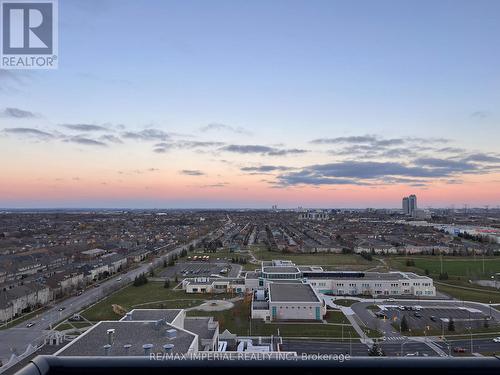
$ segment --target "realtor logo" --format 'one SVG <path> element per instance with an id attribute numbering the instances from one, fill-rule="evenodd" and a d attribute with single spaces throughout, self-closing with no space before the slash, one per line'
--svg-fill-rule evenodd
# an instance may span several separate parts
<path id="1" fill-rule="evenodd" d="M 58 57 L 57 19 L 57 0 L 34 0 L 28 1 L 0 0 L 1 39 L 1 45 L 0 68 L 5 69 L 52 69 L 57 68 Z"/>

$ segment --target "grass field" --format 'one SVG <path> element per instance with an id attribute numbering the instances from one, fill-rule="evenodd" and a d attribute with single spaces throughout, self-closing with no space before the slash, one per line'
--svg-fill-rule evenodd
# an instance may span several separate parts
<path id="1" fill-rule="evenodd" d="M 469 278 L 485 276 L 489 279 L 491 274 L 500 272 L 500 257 L 485 257 L 483 262 L 483 258 L 480 256 L 473 257 L 473 256 L 466 257 L 442 256 L 442 270 L 450 276 Z M 405 271 L 415 271 L 420 274 L 424 274 L 427 269 L 431 276 L 438 276 L 441 272 L 441 256 L 414 256 L 398 257 L 387 257 L 383 258 L 391 267 L 397 269 Z M 411 267 L 406 266 L 406 262 L 411 259 L 416 264 Z M 484 264 L 484 273 L 483 271 Z"/>
<path id="2" fill-rule="evenodd" d="M 469 284 L 462 285 L 462 283 L 456 280 L 447 280 L 443 282 L 434 282 L 437 290 L 458 299 L 463 300 L 473 301 L 485 303 L 500 303 L 500 292 L 492 290 Z"/>
<path id="3" fill-rule="evenodd" d="M 269 251 L 261 246 L 252 246 L 251 251 L 258 260 L 264 260 L 268 261 L 273 259 L 290 260 L 296 264 L 301 265 L 345 266 L 347 265 L 364 266 L 373 266 L 378 264 L 378 262 L 370 261 L 367 260 L 358 255 L 350 254 L 315 253 L 301 254 L 294 254 Z"/>
<path id="4" fill-rule="evenodd" d="M 341 311 L 329 310 L 327 310 L 327 315 L 326 313 L 325 319 L 328 323 L 343 324 L 349 324 L 348 320 Z"/>
<path id="5" fill-rule="evenodd" d="M 120 306 L 128 311 L 134 308 L 184 308 L 196 306 L 208 299 L 221 299 L 231 297 L 224 294 L 218 294 L 214 295 L 208 294 L 186 294 L 183 290 L 176 291 L 164 288 L 162 282 L 150 282 L 139 287 L 129 286 L 123 289 L 85 310 L 82 314 L 85 318 L 91 321 L 108 320 L 116 320 L 122 317 L 113 311 L 112 305 L 115 304 Z"/>
<path id="6" fill-rule="evenodd" d="M 232 333 L 240 335 L 264 336 L 275 335 L 279 332 L 282 337 L 296 337 L 343 338 L 348 339 L 350 333 L 350 337 L 355 338 L 359 337 L 355 330 L 348 324 L 340 325 L 343 316 L 340 312 L 330 311 L 327 320 L 331 324 L 319 323 L 304 323 L 300 322 L 286 323 L 282 322 L 278 323 L 267 323 L 261 320 L 249 319 L 250 313 L 250 301 L 240 301 L 235 303 L 235 307 L 229 310 L 209 313 L 200 311 L 187 311 L 188 316 L 213 316 L 219 323 L 221 332 L 227 329 Z M 379 332 L 367 330 L 370 337 L 376 337 L 380 336 Z"/>

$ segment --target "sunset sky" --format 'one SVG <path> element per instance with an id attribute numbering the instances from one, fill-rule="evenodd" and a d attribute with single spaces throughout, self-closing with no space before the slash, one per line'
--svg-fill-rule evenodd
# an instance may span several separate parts
<path id="1" fill-rule="evenodd" d="M 51 71 L 24 71 L 0 70 L 0 208 L 98 207 L 136 208 L 266 208 L 277 203 L 278 207 L 400 207 L 403 195 L 417 194 L 420 207 L 500 206 L 500 1 L 450 1 L 318 1 L 266 0 L 190 1 L 59 0 L 59 69 Z"/>

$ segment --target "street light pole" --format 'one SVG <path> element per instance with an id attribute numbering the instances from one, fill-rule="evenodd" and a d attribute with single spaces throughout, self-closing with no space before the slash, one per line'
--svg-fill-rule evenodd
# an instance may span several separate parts
<path id="1" fill-rule="evenodd" d="M 472 333 L 472 329 L 471 314 L 469 310 L 469 323 L 470 339 L 470 351 L 472 356 L 473 350 L 473 342 Z"/>

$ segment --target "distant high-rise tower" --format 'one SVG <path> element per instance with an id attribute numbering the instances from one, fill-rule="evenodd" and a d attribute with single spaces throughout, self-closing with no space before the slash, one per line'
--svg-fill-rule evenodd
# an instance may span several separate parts
<path id="1" fill-rule="evenodd" d="M 409 201 L 409 205 L 410 215 L 414 217 L 417 209 L 417 199 L 416 195 L 413 194 L 408 197 Z"/>
<path id="2" fill-rule="evenodd" d="M 402 201 L 402 205 L 403 213 L 406 215 L 415 216 L 415 214 L 417 210 L 417 199 L 416 195 L 413 194 L 408 197 L 404 197 Z"/>
<path id="3" fill-rule="evenodd" d="M 409 199 L 408 197 L 404 197 L 402 200 L 402 204 L 403 214 L 408 215 L 410 214 L 409 207 Z"/>

